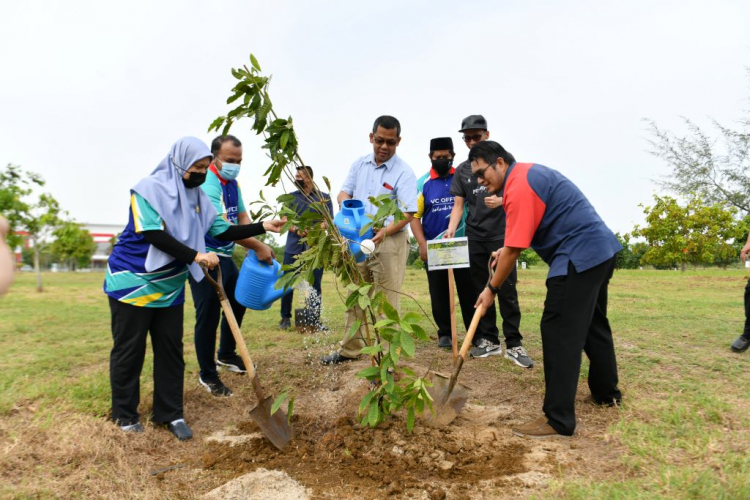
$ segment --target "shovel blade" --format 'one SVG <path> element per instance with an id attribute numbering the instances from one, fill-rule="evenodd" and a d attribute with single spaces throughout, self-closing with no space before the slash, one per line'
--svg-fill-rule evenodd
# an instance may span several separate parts
<path id="1" fill-rule="evenodd" d="M 293 437 L 293 431 L 287 420 L 286 414 L 279 408 L 272 416 L 271 409 L 274 402 L 270 396 L 258 402 L 260 403 L 250 411 L 250 416 L 259 427 L 264 435 L 281 451 Z"/>
<path id="2" fill-rule="evenodd" d="M 432 380 L 433 386 L 427 389 L 433 400 L 433 408 L 434 412 L 424 412 L 422 418 L 425 424 L 432 427 L 442 427 L 451 423 L 460 412 L 468 400 L 470 389 L 466 386 L 462 384 L 456 383 L 450 394 L 448 394 L 450 378 L 439 374 L 435 373 Z"/>

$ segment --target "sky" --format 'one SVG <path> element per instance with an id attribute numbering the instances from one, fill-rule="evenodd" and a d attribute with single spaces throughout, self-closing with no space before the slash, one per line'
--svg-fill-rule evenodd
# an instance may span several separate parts
<path id="1" fill-rule="evenodd" d="M 210 143 L 209 123 L 230 109 L 225 102 L 235 81 L 230 69 L 247 63 L 252 52 L 266 75 L 273 75 L 270 92 L 277 114 L 293 117 L 303 160 L 314 168 L 316 180 L 328 176 L 335 197 L 353 160 L 373 151 L 368 138 L 375 117 L 390 113 L 402 122 L 402 141 L 397 153 L 420 175 L 428 170 L 429 140 L 434 137 L 452 136 L 459 161 L 469 153 L 458 130 L 464 116 L 483 113 L 492 136 L 520 161 L 540 163 L 560 171 L 578 185 L 613 231 L 624 233 L 643 221 L 643 208 L 660 189 L 654 181 L 671 172 L 667 164 L 650 154 L 646 118 L 680 135 L 686 131 L 681 117 L 688 117 L 714 134 L 711 119 L 735 127 L 750 105 L 750 1 L 474 1 L 410 0 L 369 2 L 335 1 L 76 1 L 0 0 L 0 167 L 11 163 L 44 176 L 46 188 L 79 223 L 126 224 L 129 189 L 156 167 L 176 140 L 189 134 Z M 270 162 L 248 122 L 239 121 L 231 130 L 244 144 L 244 162 L 239 178 L 246 203 L 258 199 L 260 189 L 271 200 L 283 189 L 266 187 L 263 174 Z"/>

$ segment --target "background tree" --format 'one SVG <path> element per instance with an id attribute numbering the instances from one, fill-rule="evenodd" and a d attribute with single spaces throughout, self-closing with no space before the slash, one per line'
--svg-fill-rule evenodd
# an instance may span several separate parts
<path id="1" fill-rule="evenodd" d="M 641 260 L 643 256 L 649 248 L 648 244 L 644 242 L 638 242 L 630 243 L 630 234 L 621 235 L 619 232 L 615 234 L 622 245 L 623 249 L 617 256 L 616 269 L 638 269 L 641 264 Z"/>
<path id="2" fill-rule="evenodd" d="M 61 262 L 66 263 L 71 270 L 75 270 L 78 267 L 86 267 L 90 264 L 91 258 L 95 253 L 97 246 L 88 230 L 83 229 L 80 224 L 70 221 L 64 223 L 52 232 L 55 239 L 50 248 L 52 255 Z"/>
<path id="3" fill-rule="evenodd" d="M 656 204 L 644 208 L 647 226 L 635 226 L 632 236 L 645 238 L 648 246 L 640 261 L 658 268 L 668 268 L 680 266 L 683 271 L 688 263 L 694 266 L 715 264 L 738 258 L 737 241 L 747 234 L 747 225 L 745 221 L 737 219 L 738 209 L 725 203 L 704 204 L 695 196 L 683 208 L 674 198 L 654 196 Z"/>
<path id="4" fill-rule="evenodd" d="M 687 199 L 692 196 L 698 196 L 707 204 L 725 203 L 739 209 L 743 215 L 750 213 L 750 111 L 746 111 L 746 115 L 739 122 L 740 130 L 734 130 L 724 126 L 713 120 L 712 125 L 718 138 L 714 138 L 686 117 L 684 122 L 688 130 L 687 135 L 679 136 L 659 128 L 654 121 L 648 121 L 650 131 L 654 139 L 650 140 L 652 154 L 666 161 L 673 171 L 659 185 Z"/>
<path id="5" fill-rule="evenodd" d="M 0 211 L 9 221 L 11 228 L 11 234 L 8 239 L 9 245 L 15 246 L 21 243 L 22 239 L 18 232 L 25 230 L 31 243 L 34 254 L 34 268 L 37 275 L 37 291 L 43 292 L 40 262 L 40 255 L 51 232 L 61 224 L 61 210 L 57 201 L 49 194 L 41 194 L 34 203 L 27 200 L 35 198 L 33 192 L 35 188 L 43 187 L 45 183 L 40 175 L 29 172 L 25 172 L 18 166 L 8 164 L 5 170 L 0 173 Z"/>

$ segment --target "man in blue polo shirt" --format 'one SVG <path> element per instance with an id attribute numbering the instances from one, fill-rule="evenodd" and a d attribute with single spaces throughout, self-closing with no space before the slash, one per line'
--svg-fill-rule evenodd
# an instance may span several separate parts
<path id="1" fill-rule="evenodd" d="M 483 141 L 474 146 L 469 155 L 472 171 L 479 183 L 495 193 L 503 192 L 503 203 L 506 214 L 505 245 L 497 255 L 496 271 L 490 283 L 477 300 L 477 307 L 481 304 L 486 307 L 492 304 L 500 286 L 515 267 L 516 260 L 523 249 L 531 247 L 550 267 L 546 284 L 547 292 L 541 324 L 545 381 L 544 416 L 513 429 L 516 435 L 537 438 L 573 435 L 576 426 L 575 401 L 581 363 L 581 352 L 585 351 L 590 361 L 588 381 L 593 403 L 616 407 L 623 397 L 618 387 L 618 373 L 611 329 L 607 317 L 607 293 L 618 253 L 622 248 L 617 239 L 579 189 L 559 172 L 538 164 L 516 163 L 510 153 L 495 141 Z"/>
<path id="2" fill-rule="evenodd" d="M 452 138 L 442 137 L 430 140 L 430 152 L 431 170 L 423 177 L 418 198 L 418 209 L 410 226 L 419 247 L 420 258 L 426 263 L 427 276 L 433 317 L 438 328 L 438 346 L 447 349 L 452 348 L 449 293 L 448 270 L 429 270 L 427 263 L 427 241 L 441 238 L 448 227 L 450 217 L 454 204 L 454 197 L 450 192 L 455 169 L 452 162 L 455 157 Z M 474 293 L 470 269 L 453 269 L 453 275 L 458 293 L 464 326 L 468 330 L 473 314 Z M 454 235 L 458 237 L 463 236 L 463 223 Z"/>
<path id="3" fill-rule="evenodd" d="M 368 259 L 358 265 L 365 280 L 374 284 L 370 291 L 371 296 L 383 290 L 388 302 L 399 311 L 400 292 L 405 272 L 409 249 L 408 225 L 417 209 L 417 198 L 416 179 L 411 167 L 395 154 L 400 141 L 401 124 L 395 117 L 385 115 L 377 118 L 369 135 L 373 152 L 358 159 L 352 164 L 337 199 L 340 206 L 344 199 L 357 199 L 363 202 L 367 214 L 375 214 L 377 210 L 368 198 L 387 194 L 397 202 L 406 219 L 395 222 L 392 216 L 388 218 L 372 239 L 376 247 Z M 356 359 L 360 354 L 360 350 L 366 345 L 363 327 L 352 333 L 352 328 L 363 313 L 359 306 L 347 310 L 345 336 L 339 349 L 320 360 L 324 364 L 335 364 Z"/>
<path id="4" fill-rule="evenodd" d="M 333 214 L 332 204 L 328 193 L 323 193 L 315 189 L 313 183 L 313 169 L 309 166 L 302 166 L 297 168 L 294 183 L 299 189 L 291 193 L 295 198 L 293 207 L 297 214 L 301 215 L 314 209 L 309 208 L 311 203 L 326 200 L 329 213 Z M 322 297 L 321 284 L 323 268 L 313 270 L 314 281 L 312 285 L 317 297 L 307 296 L 306 308 L 314 317 L 308 319 L 314 319 L 320 328 L 324 326 L 320 324 L 320 313 L 322 305 Z M 293 264 L 298 255 L 307 250 L 308 245 L 299 241 L 304 235 L 299 233 L 296 228 L 291 228 L 288 233 L 285 248 L 283 265 Z M 293 291 L 281 298 L 281 319 L 279 329 L 288 330 L 291 326 L 291 315 L 293 300 Z"/>
<path id="5" fill-rule="evenodd" d="M 199 383 L 214 396 L 229 396 L 233 393 L 220 379 L 217 368 L 217 364 L 227 371 L 245 373 L 245 365 L 236 352 L 236 344 L 229 325 L 221 310 L 221 306 L 217 293 L 208 280 L 196 281 L 190 277 L 190 283 L 196 314 L 194 339 L 199 368 Z M 232 135 L 215 137 L 210 147 L 214 160 L 207 173 L 206 181 L 201 187 L 217 210 L 217 219 L 224 219 L 224 224 L 245 225 L 251 222 L 243 201 L 241 189 L 236 179 L 242 162 L 242 143 Z M 233 241 L 218 240 L 207 233 L 205 237 L 206 248 L 218 254 L 224 287 L 238 325 L 242 324 L 245 308 L 236 301 L 234 292 L 240 272 L 232 259 L 235 243 L 255 251 L 259 259 L 271 263 L 274 255 L 271 248 L 255 238 Z M 216 350 L 216 333 L 221 318 L 221 324 L 218 354 Z M 218 272 L 214 270 L 210 274 L 215 280 Z"/>

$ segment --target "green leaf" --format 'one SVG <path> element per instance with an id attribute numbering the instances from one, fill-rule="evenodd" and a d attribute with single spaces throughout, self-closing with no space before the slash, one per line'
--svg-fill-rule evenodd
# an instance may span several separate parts
<path id="1" fill-rule="evenodd" d="M 411 326 L 414 333 L 417 338 L 421 340 L 429 340 L 429 336 L 426 332 L 421 326 L 416 324 L 412 324 Z"/>
<path id="2" fill-rule="evenodd" d="M 327 187 L 329 194 L 331 191 L 331 185 L 329 179 L 325 176 L 323 176 L 323 178 L 324 182 Z"/>
<path id="3" fill-rule="evenodd" d="M 279 143 L 280 142 L 281 150 L 285 149 L 289 139 L 290 135 L 290 132 L 291 131 L 287 130 L 282 133 Z"/>
<path id="4" fill-rule="evenodd" d="M 383 351 L 382 345 L 380 344 L 374 344 L 376 345 L 368 346 L 364 347 L 360 349 L 360 353 L 363 354 L 373 356 Z"/>
<path id="5" fill-rule="evenodd" d="M 367 308 L 370 304 L 370 300 L 368 296 L 366 295 L 359 295 L 358 302 L 359 305 L 363 310 Z"/>
<path id="6" fill-rule="evenodd" d="M 380 410 L 378 402 L 374 400 L 370 405 L 368 413 L 368 422 L 371 427 L 375 427 L 378 423 L 380 415 Z"/>
<path id="7" fill-rule="evenodd" d="M 413 337 L 409 333 L 404 331 L 401 335 L 401 346 L 404 353 L 409 357 L 413 357 L 415 353 L 415 349 L 416 349 Z"/>
<path id="8" fill-rule="evenodd" d="M 376 394 L 376 392 L 371 391 L 366 394 L 360 403 L 358 413 L 358 415 L 362 415 L 365 410 L 369 405 L 372 399 Z"/>
<path id="9" fill-rule="evenodd" d="M 399 321 L 399 315 L 395 308 L 388 302 L 384 301 L 382 305 L 383 310 L 388 319 L 392 319 L 395 323 Z"/>
<path id="10" fill-rule="evenodd" d="M 362 320 L 361 319 L 357 319 L 350 329 L 349 332 L 350 337 L 353 337 L 359 329 L 361 325 Z"/>
<path id="11" fill-rule="evenodd" d="M 252 65 L 256 70 L 260 72 L 261 70 L 260 66 L 257 60 L 253 54 L 250 54 L 250 60 Z"/>
<path id="12" fill-rule="evenodd" d="M 415 415 L 414 408 L 410 406 L 407 410 L 407 430 L 410 434 L 412 432 L 415 422 Z"/>
<path id="13" fill-rule="evenodd" d="M 357 303 L 359 295 L 357 291 L 353 292 L 346 298 L 345 303 L 347 309 L 351 309 L 354 308 Z"/>
<path id="14" fill-rule="evenodd" d="M 379 371 L 379 367 L 377 366 L 371 366 L 362 370 L 356 374 L 356 377 L 363 378 L 375 377 L 378 375 Z"/>
<path id="15" fill-rule="evenodd" d="M 378 330 L 382 329 L 390 325 L 395 323 L 395 321 L 390 319 L 385 319 L 377 322 L 374 326 L 375 329 Z"/>
<path id="16" fill-rule="evenodd" d="M 271 410 L 271 415 L 274 415 L 288 397 L 288 394 L 285 392 L 283 392 L 277 396 L 272 405 Z"/>
<path id="17" fill-rule="evenodd" d="M 217 130 L 218 131 L 219 129 L 223 124 L 226 118 L 222 116 L 216 118 L 211 124 L 208 129 L 209 132 L 213 130 Z"/>
<path id="18" fill-rule="evenodd" d="M 242 92 L 238 92 L 228 98 L 226 103 L 229 104 L 230 104 L 235 101 L 244 94 Z"/>
<path id="19" fill-rule="evenodd" d="M 411 323 L 418 323 L 422 320 L 422 316 L 420 314 L 413 312 L 411 312 L 406 314 L 403 318 L 404 321 Z"/>

